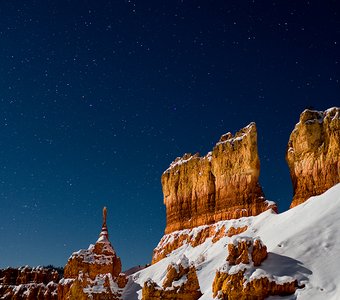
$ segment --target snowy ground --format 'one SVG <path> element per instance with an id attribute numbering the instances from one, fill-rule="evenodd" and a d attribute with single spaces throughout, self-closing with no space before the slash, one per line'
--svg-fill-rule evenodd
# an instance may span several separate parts
<path id="1" fill-rule="evenodd" d="M 247 225 L 249 229 L 239 236 L 260 237 L 267 247 L 268 257 L 260 267 L 265 272 L 279 277 L 284 276 L 290 276 L 297 279 L 300 284 L 305 284 L 304 289 L 298 289 L 294 295 L 286 297 L 270 297 L 269 300 L 280 299 L 296 299 L 301 300 L 320 299 L 335 300 L 340 299 L 340 241 L 340 183 L 322 195 L 311 198 L 303 204 L 277 215 L 267 211 L 258 216 L 219 222 L 228 228 L 232 226 L 240 227 Z M 132 275 L 124 295 L 124 299 L 132 300 L 141 299 L 141 289 L 145 281 L 150 278 L 161 285 L 166 273 L 167 266 L 172 262 L 176 262 L 183 254 L 195 263 L 202 293 L 201 300 L 212 300 L 212 283 L 217 269 L 224 264 L 228 254 L 227 245 L 232 239 L 225 237 L 213 244 L 210 238 L 196 248 L 186 244 L 173 252 L 167 257 L 155 264 L 143 270 Z"/>

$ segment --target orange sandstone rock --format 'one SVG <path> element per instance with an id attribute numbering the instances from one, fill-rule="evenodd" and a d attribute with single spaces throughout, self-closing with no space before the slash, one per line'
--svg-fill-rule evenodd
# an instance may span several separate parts
<path id="1" fill-rule="evenodd" d="M 267 248 L 262 242 L 260 239 L 254 239 L 253 242 L 251 255 L 254 266 L 259 266 L 267 257 Z"/>
<path id="2" fill-rule="evenodd" d="M 103 209 L 103 226 L 98 240 L 95 245 L 91 245 L 87 250 L 81 250 L 72 254 L 64 270 L 64 278 L 59 282 L 58 291 L 58 300 L 69 300 L 76 299 L 83 300 L 87 299 L 100 300 L 105 299 L 116 300 L 121 299 L 122 290 L 125 286 L 127 282 L 126 276 L 121 273 L 121 262 L 110 242 L 108 238 L 108 232 L 106 222 L 106 208 Z"/>
<path id="3" fill-rule="evenodd" d="M 340 107 L 334 107 L 324 111 L 306 110 L 300 115 L 300 119 L 290 136 L 287 149 L 286 158 L 288 164 L 293 185 L 294 194 L 291 208 L 302 203 L 312 196 L 318 195 L 340 182 Z"/>
<path id="4" fill-rule="evenodd" d="M 251 260 L 255 266 L 259 266 L 261 263 L 267 256 L 266 246 L 262 242 L 260 239 L 256 239 L 245 237 L 237 237 L 233 243 L 228 244 L 228 250 L 229 254 L 227 260 L 230 265 L 241 264 L 239 263 L 245 264 L 249 264 Z"/>
<path id="5" fill-rule="evenodd" d="M 293 294 L 298 286 L 297 280 L 285 276 L 284 280 L 276 281 L 272 278 L 271 274 L 268 274 L 262 270 L 257 270 L 255 267 L 260 265 L 266 258 L 267 254 L 266 247 L 260 239 L 247 238 L 243 237 L 241 238 L 237 237 L 228 247 L 229 254 L 227 258 L 227 264 L 223 266 L 216 273 L 212 287 L 214 298 L 226 300 L 247 300 L 252 299 L 261 300 L 271 295 L 278 295 L 282 296 L 286 295 Z"/>
<path id="6" fill-rule="evenodd" d="M 177 158 L 162 175 L 162 185 L 164 197 L 164 202 L 166 206 L 167 224 L 165 232 L 169 233 L 178 230 L 214 223 L 218 221 L 256 215 L 270 208 L 276 209 L 276 205 L 265 201 L 263 192 L 258 182 L 260 167 L 260 163 L 257 150 L 257 132 L 255 123 L 251 123 L 233 136 L 229 133 L 223 135 L 212 151 L 205 156 L 186 154 L 181 158 Z"/>
<path id="7" fill-rule="evenodd" d="M 212 241 L 214 243 L 215 243 L 220 240 L 220 239 L 226 235 L 226 228 L 224 224 L 221 228 L 217 229 L 217 230 L 214 235 Z"/>
<path id="8" fill-rule="evenodd" d="M 192 265 L 190 265 L 188 259 L 184 256 L 175 264 L 170 264 L 167 269 L 167 274 L 165 279 L 163 282 L 162 287 L 160 287 L 154 282 L 151 279 L 145 282 L 142 291 L 142 300 L 161 300 L 165 299 L 182 300 L 195 300 L 199 299 L 202 295 L 199 284 L 197 276 L 195 267 Z"/>
<path id="9" fill-rule="evenodd" d="M 0 271 L 0 299 L 8 299 L 34 300 L 38 299 L 49 300 L 57 300 L 57 289 L 59 278 L 58 271 L 54 269 L 41 267 L 31 268 L 27 266 L 16 269 L 14 268 L 8 268 Z"/>
<path id="10" fill-rule="evenodd" d="M 208 225 L 202 226 L 188 230 L 184 230 L 171 233 L 163 236 L 157 247 L 153 251 L 152 265 L 165 257 L 174 250 L 177 249 L 186 243 L 194 247 L 199 245 L 205 242 L 207 238 L 212 238 L 212 242 L 214 243 L 218 241 L 225 236 L 229 236 L 229 237 L 240 234 L 248 229 L 248 226 L 238 227 L 230 227 L 228 230 L 225 225 L 221 226 L 217 224 Z"/>
<path id="11" fill-rule="evenodd" d="M 245 226 L 241 227 L 230 227 L 227 234 L 228 237 L 233 237 L 231 236 L 237 235 L 244 232 L 248 229 L 248 226 Z"/>
<path id="12" fill-rule="evenodd" d="M 251 300 L 249 299 L 263 300 L 268 297 L 276 295 L 283 296 L 289 295 L 294 293 L 297 287 L 297 281 L 293 280 L 281 283 L 279 283 L 272 281 L 267 277 L 262 277 L 258 278 L 248 281 L 244 276 L 244 271 L 240 271 L 235 274 L 230 274 L 222 272 L 217 272 L 213 284 L 213 295 L 219 299 L 228 300 Z"/>

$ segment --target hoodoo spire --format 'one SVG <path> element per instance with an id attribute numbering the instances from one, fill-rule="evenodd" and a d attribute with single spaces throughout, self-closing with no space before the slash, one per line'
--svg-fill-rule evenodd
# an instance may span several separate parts
<path id="1" fill-rule="evenodd" d="M 99 238 L 99 240 L 107 239 L 108 241 L 109 234 L 108 236 L 108 231 L 106 222 L 107 218 L 107 209 L 105 206 L 103 209 L 103 222 L 101 232 Z"/>
<path id="2" fill-rule="evenodd" d="M 103 209 L 103 227 L 105 225 L 106 226 L 107 213 L 107 209 L 105 206 Z"/>
<path id="3" fill-rule="evenodd" d="M 61 280 L 58 289 L 58 299 L 62 300 L 75 299 L 122 299 L 122 295 L 123 289 L 127 283 L 127 279 L 125 275 L 121 274 L 122 268 L 120 259 L 113 248 L 108 238 L 107 219 L 107 208 L 103 207 L 103 221 L 101 231 L 98 239 L 95 244 L 91 244 L 87 250 L 84 249 L 73 253 L 69 259 L 67 264 L 64 269 L 64 279 Z"/>

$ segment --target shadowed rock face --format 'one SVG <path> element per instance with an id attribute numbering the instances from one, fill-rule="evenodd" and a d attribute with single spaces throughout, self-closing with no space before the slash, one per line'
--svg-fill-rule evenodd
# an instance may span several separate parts
<path id="1" fill-rule="evenodd" d="M 257 148 L 257 132 L 255 123 L 251 123 L 233 136 L 229 133 L 223 135 L 212 151 L 205 156 L 186 154 L 182 157 L 176 159 L 162 175 L 162 186 L 166 208 L 167 222 L 165 233 L 169 233 L 178 230 L 195 227 L 206 224 L 211 224 L 218 221 L 256 215 L 270 208 L 276 209 L 276 204 L 270 204 L 264 199 L 264 195 L 258 181 L 260 170 L 260 163 Z"/>
<path id="2" fill-rule="evenodd" d="M 291 205 L 293 207 L 302 203 L 312 196 L 321 194 L 336 184 L 340 182 L 340 108 L 336 107 L 324 111 L 306 110 L 300 115 L 300 119 L 290 136 L 286 156 L 293 185 L 294 196 Z"/>

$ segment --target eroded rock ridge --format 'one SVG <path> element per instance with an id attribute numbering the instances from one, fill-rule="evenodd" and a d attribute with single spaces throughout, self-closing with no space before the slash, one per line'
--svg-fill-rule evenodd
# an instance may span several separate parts
<path id="1" fill-rule="evenodd" d="M 32 268 L 28 266 L 18 268 L 7 268 L 0 271 L 0 299 L 11 299 L 34 300 L 38 299 L 51 300 L 57 300 L 57 292 L 58 282 L 60 278 L 60 275 L 56 269 L 43 267 L 36 267 Z"/>

